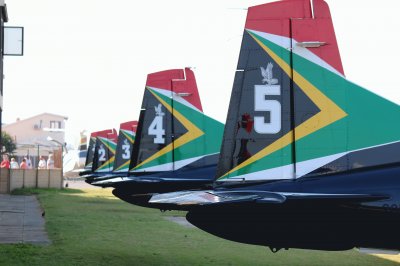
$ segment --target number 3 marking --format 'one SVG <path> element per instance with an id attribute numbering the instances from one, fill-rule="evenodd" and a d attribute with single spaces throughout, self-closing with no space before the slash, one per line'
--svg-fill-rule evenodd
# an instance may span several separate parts
<path id="1" fill-rule="evenodd" d="M 254 129 L 257 133 L 262 134 L 275 134 L 281 131 L 281 103 L 276 100 L 267 100 L 265 96 L 271 96 L 280 95 L 280 85 L 255 85 L 255 111 L 261 111 L 270 112 L 270 122 L 268 123 L 265 122 L 265 116 L 254 116 Z"/>
<path id="2" fill-rule="evenodd" d="M 124 160 L 130 159 L 130 146 L 127 140 L 125 140 L 123 146 L 122 144 L 122 149 L 124 152 L 122 155 L 122 159 L 126 159 Z"/>

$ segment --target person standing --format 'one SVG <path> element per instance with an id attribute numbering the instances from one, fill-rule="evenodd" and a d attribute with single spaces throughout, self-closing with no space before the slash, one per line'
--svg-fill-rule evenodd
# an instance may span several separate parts
<path id="1" fill-rule="evenodd" d="M 10 167 L 12 169 L 19 169 L 19 165 L 17 161 L 16 162 L 15 158 L 11 158 Z"/>
<path id="2" fill-rule="evenodd" d="M 24 158 L 26 161 L 27 169 L 32 169 L 32 163 L 30 158 L 29 155 L 25 156 Z"/>
<path id="3" fill-rule="evenodd" d="M 3 154 L 3 159 L 0 165 L 0 168 L 5 168 L 10 169 L 10 165 L 9 158 L 7 154 Z"/>
<path id="4" fill-rule="evenodd" d="M 47 161 L 47 169 L 54 169 L 54 163 L 53 156 L 54 155 L 50 154 Z"/>
<path id="5" fill-rule="evenodd" d="M 26 158 L 23 158 L 21 163 L 20 166 L 21 169 L 28 169 L 28 164 L 27 166 Z"/>
<path id="6" fill-rule="evenodd" d="M 44 158 L 42 157 L 44 156 L 40 156 L 40 159 L 38 165 L 38 169 L 46 169 L 46 162 Z"/>

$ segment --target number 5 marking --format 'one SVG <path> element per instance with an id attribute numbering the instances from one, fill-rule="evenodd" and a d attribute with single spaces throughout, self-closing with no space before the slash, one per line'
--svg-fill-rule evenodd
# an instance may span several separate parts
<path id="1" fill-rule="evenodd" d="M 268 123 L 265 122 L 265 116 L 254 116 L 254 129 L 257 133 L 262 134 L 275 134 L 281 131 L 281 103 L 276 100 L 267 100 L 265 96 L 271 96 L 280 95 L 280 85 L 255 85 L 255 99 L 254 97 L 255 105 L 255 111 L 259 111 L 270 112 L 270 122 Z"/>

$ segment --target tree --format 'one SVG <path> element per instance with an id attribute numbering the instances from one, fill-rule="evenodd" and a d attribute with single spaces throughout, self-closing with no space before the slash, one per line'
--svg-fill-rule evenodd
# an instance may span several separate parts
<path id="1" fill-rule="evenodd" d="M 16 150 L 16 144 L 13 139 L 7 132 L 3 131 L 2 131 L 1 135 L 2 139 L 2 143 L 1 148 L 2 146 L 1 153 L 2 154 L 4 153 L 11 154 Z"/>

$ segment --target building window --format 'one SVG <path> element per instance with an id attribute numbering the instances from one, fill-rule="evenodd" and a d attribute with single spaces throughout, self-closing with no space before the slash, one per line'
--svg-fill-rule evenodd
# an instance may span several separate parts
<path id="1" fill-rule="evenodd" d="M 50 121 L 50 128 L 57 129 L 61 129 L 61 121 Z"/>

